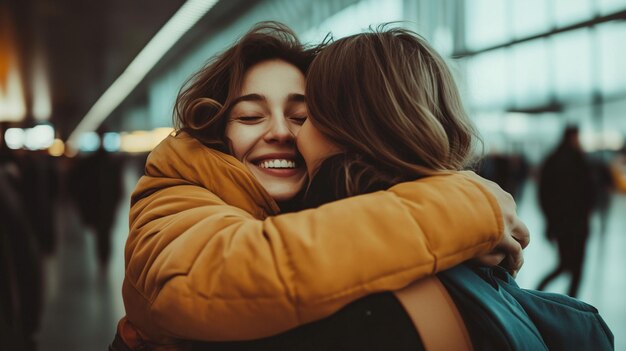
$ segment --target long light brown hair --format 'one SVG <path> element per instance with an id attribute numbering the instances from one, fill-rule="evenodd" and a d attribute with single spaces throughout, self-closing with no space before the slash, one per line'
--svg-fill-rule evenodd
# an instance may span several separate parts
<path id="1" fill-rule="evenodd" d="M 348 196 L 361 193 L 375 184 L 393 185 L 398 182 L 433 174 L 462 169 L 468 162 L 475 132 L 464 110 L 458 90 L 451 73 L 443 58 L 429 46 L 425 40 L 409 30 L 383 26 L 369 32 L 346 37 L 329 44 L 317 56 L 309 68 L 305 95 L 311 121 L 323 134 L 341 146 L 345 153 L 342 158 L 346 191 Z"/>
<path id="2" fill-rule="evenodd" d="M 230 48 L 209 60 L 207 65 L 191 77 L 183 86 L 177 97 L 174 109 L 174 125 L 180 131 L 185 131 L 206 145 L 224 152 L 229 152 L 228 143 L 225 137 L 225 129 L 232 103 L 237 98 L 242 86 L 245 73 L 251 67 L 260 62 L 272 59 L 280 59 L 292 64 L 305 74 L 318 48 L 307 49 L 299 41 L 291 29 L 279 22 L 261 22 L 255 26 Z"/>

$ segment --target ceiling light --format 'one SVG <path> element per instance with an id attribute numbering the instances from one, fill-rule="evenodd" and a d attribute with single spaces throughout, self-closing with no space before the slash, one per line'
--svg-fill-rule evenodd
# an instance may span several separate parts
<path id="1" fill-rule="evenodd" d="M 54 129 L 51 125 L 43 124 L 25 130 L 25 138 L 24 145 L 27 149 L 31 150 L 35 150 L 46 149 L 52 145 L 54 138 L 55 133 Z"/>
<path id="2" fill-rule="evenodd" d="M 79 136 L 78 149 L 83 152 L 95 152 L 100 146 L 100 136 L 95 132 L 92 131 L 83 133 Z"/>
<path id="3" fill-rule="evenodd" d="M 32 79 L 33 99 L 32 112 L 35 119 L 39 121 L 44 120 L 48 120 L 50 117 L 52 112 L 52 108 L 50 88 L 48 78 L 43 56 L 40 54 L 35 57 L 33 65 L 33 75 Z"/>
<path id="4" fill-rule="evenodd" d="M 82 133 L 96 130 L 101 124 L 124 100 L 145 77 L 148 73 L 157 63 L 191 27 L 197 23 L 217 2 L 217 0 L 188 0 L 169 20 L 150 41 L 111 86 L 107 89 L 86 114 L 68 139 L 68 146 L 75 148 Z"/>
<path id="5" fill-rule="evenodd" d="M 171 128 L 157 128 L 151 131 L 135 131 L 131 133 L 122 133 L 120 143 L 120 151 L 131 153 L 142 153 L 149 152 L 153 149 L 164 139 L 175 131 Z"/>
<path id="6" fill-rule="evenodd" d="M 60 139 L 54 139 L 53 143 L 52 144 L 48 149 L 48 151 L 51 156 L 58 157 L 63 155 L 65 151 L 65 147 L 64 142 Z"/>
<path id="7" fill-rule="evenodd" d="M 0 122 L 18 122 L 24 119 L 26 112 L 26 106 L 24 100 L 22 81 L 20 75 L 17 65 L 14 61 L 9 67 L 9 71 L 7 73 L 6 82 L 0 82 Z"/>
<path id="8" fill-rule="evenodd" d="M 4 137 L 6 143 L 9 148 L 14 150 L 22 148 L 24 146 L 25 138 L 25 133 L 23 129 L 19 128 L 10 128 L 6 130 Z"/>
<path id="9" fill-rule="evenodd" d="M 104 149 L 109 152 L 115 152 L 119 150 L 121 142 L 120 133 L 110 132 L 108 133 L 104 133 L 102 142 L 103 144 Z"/>

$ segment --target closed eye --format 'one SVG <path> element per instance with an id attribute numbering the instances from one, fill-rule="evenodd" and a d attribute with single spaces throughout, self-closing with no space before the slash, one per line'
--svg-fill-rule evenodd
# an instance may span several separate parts
<path id="1" fill-rule="evenodd" d="M 241 117 L 236 117 L 234 120 L 241 122 L 245 124 L 254 124 L 259 123 L 265 118 L 261 116 L 239 116 Z"/>
<path id="2" fill-rule="evenodd" d="M 289 118 L 290 120 L 299 125 L 301 125 L 305 123 L 308 117 L 305 115 L 301 116 L 293 116 Z"/>

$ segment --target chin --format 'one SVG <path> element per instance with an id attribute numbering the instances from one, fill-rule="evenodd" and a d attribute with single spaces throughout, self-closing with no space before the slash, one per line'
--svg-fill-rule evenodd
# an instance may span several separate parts
<path id="1" fill-rule="evenodd" d="M 269 191 L 270 196 L 277 202 L 282 202 L 291 200 L 299 193 L 299 189 L 297 190 L 281 191 L 275 192 L 277 191 Z"/>
<path id="2" fill-rule="evenodd" d="M 303 176 L 300 180 L 291 184 L 283 184 L 285 183 L 277 184 L 267 184 L 267 186 L 264 186 L 271 197 L 277 202 L 282 202 L 291 200 L 295 198 L 303 187 L 307 176 Z"/>

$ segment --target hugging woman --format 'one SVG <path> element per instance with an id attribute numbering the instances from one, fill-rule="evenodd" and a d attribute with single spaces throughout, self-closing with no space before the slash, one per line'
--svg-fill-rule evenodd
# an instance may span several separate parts
<path id="1" fill-rule="evenodd" d="M 373 294 L 402 289 L 411 283 L 471 259 L 493 264 L 502 262 L 513 272 L 521 266 L 521 248 L 528 243 L 528 232 L 515 213 L 515 205 L 510 196 L 490 182 L 470 174 L 454 172 L 461 164 L 427 173 L 428 166 L 416 163 L 415 168 L 425 172 L 403 175 L 370 193 L 341 199 L 313 209 L 298 211 L 295 199 L 307 184 L 307 169 L 296 147 L 296 139 L 308 114 L 305 102 L 305 76 L 313 59 L 324 48 L 305 49 L 287 27 L 273 23 L 259 25 L 196 74 L 178 96 L 175 113 L 179 129 L 152 152 L 131 199 L 130 231 L 125 250 L 126 268 L 123 293 L 127 315 L 120 323 L 113 349 L 183 350 L 199 346 L 195 341 L 223 341 L 246 340 L 269 337 L 330 316 L 355 301 Z M 460 139 L 450 137 L 446 150 L 435 153 L 453 161 Z M 307 138 L 298 138 L 299 147 L 306 149 Z M 331 107 L 340 102 L 341 96 L 326 103 Z M 320 145 L 313 137 L 309 145 Z"/>

